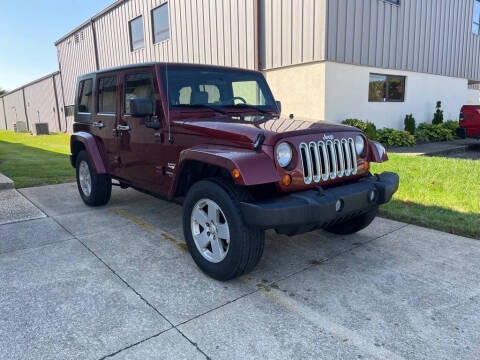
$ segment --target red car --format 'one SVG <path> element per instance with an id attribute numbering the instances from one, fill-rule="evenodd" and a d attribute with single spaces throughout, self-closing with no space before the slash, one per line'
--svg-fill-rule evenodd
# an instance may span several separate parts
<path id="1" fill-rule="evenodd" d="M 462 138 L 470 137 L 475 138 L 480 138 L 480 105 L 464 105 L 461 110 L 460 114 L 459 123 L 460 128 L 457 131 L 457 135 Z"/>
<path id="2" fill-rule="evenodd" d="M 368 226 L 376 216 L 379 205 L 387 203 L 398 189 L 399 179 L 395 173 L 370 174 L 370 163 L 387 161 L 387 155 L 382 145 L 369 140 L 356 128 L 325 122 L 310 122 L 280 117 L 280 103 L 275 100 L 261 72 L 209 66 L 178 64 L 149 63 L 106 70 L 81 76 L 78 80 L 75 110 L 74 133 L 71 137 L 71 163 L 76 169 L 78 189 L 84 202 L 91 206 L 103 205 L 109 202 L 113 180 L 123 188 L 130 187 L 183 204 L 183 229 L 188 248 L 197 265 L 207 274 L 219 280 L 227 280 L 243 274 L 256 266 L 263 253 L 265 229 L 274 229 L 280 233 L 290 235 L 321 229 L 337 234 L 352 234 Z"/>

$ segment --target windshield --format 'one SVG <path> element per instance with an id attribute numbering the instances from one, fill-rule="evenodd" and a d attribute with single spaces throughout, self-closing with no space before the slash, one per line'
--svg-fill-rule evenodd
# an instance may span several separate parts
<path id="1" fill-rule="evenodd" d="M 266 82 L 262 75 L 258 73 L 225 69 L 190 68 L 175 66 L 168 66 L 168 69 L 163 71 L 164 85 L 166 89 L 168 87 L 168 99 L 171 109 L 200 108 L 207 108 L 211 110 L 218 109 L 252 109 L 257 112 L 276 111 L 276 105 Z M 166 79 L 168 75 L 168 85 Z"/>

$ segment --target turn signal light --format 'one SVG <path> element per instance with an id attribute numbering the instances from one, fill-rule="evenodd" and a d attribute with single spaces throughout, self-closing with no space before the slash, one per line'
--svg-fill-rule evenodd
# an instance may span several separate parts
<path id="1" fill-rule="evenodd" d="M 240 177 L 240 173 L 238 169 L 233 169 L 232 172 L 231 172 L 234 179 L 238 179 Z"/>
<path id="2" fill-rule="evenodd" d="M 370 167 L 370 163 L 368 161 L 364 161 L 364 170 L 367 171 L 368 171 Z"/>
<path id="3" fill-rule="evenodd" d="M 291 184 L 292 180 L 291 176 L 288 174 L 287 174 L 282 177 L 282 184 L 285 186 L 289 186 Z"/>

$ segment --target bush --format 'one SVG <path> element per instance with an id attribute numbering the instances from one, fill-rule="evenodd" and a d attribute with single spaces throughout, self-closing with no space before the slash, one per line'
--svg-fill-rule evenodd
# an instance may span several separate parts
<path id="1" fill-rule="evenodd" d="M 416 144 L 414 136 L 407 131 L 402 131 L 389 128 L 386 128 L 377 130 L 377 140 L 381 143 L 386 146 L 412 146 Z"/>
<path id="2" fill-rule="evenodd" d="M 357 119 L 347 119 L 343 121 L 342 120 L 342 124 L 355 127 L 359 129 L 364 132 L 367 137 L 368 138 L 372 140 L 376 140 L 376 132 L 377 134 L 376 126 L 372 123 L 368 121 L 365 122 L 361 120 Z"/>
<path id="3" fill-rule="evenodd" d="M 409 132 L 412 135 L 416 134 L 415 133 L 416 123 L 414 118 L 412 114 L 408 115 L 406 115 L 404 122 L 404 130 Z"/>
<path id="4" fill-rule="evenodd" d="M 459 128 L 459 121 L 449 120 L 445 122 L 444 121 L 443 126 L 451 131 L 454 136 L 456 136 L 456 132 L 457 128 Z"/>
<path id="5" fill-rule="evenodd" d="M 443 123 L 443 110 L 441 110 L 441 101 L 437 101 L 436 108 L 436 112 L 434 113 L 434 117 L 432 121 L 432 124 L 439 124 Z"/>
<path id="6" fill-rule="evenodd" d="M 420 123 L 416 131 L 416 136 L 418 140 L 423 141 L 429 141 L 433 142 L 453 140 L 455 136 L 454 132 L 448 127 L 453 125 L 451 124 L 448 125 L 444 124 L 434 124 Z"/>

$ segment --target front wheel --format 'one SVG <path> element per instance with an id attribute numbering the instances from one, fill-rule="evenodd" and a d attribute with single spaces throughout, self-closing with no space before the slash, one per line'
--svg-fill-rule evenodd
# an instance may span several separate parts
<path id="1" fill-rule="evenodd" d="M 86 151 L 82 151 L 77 155 L 76 166 L 76 174 L 78 190 L 84 203 L 90 206 L 101 206 L 106 204 L 110 200 L 112 187 L 110 175 L 104 174 L 97 174 L 90 160 L 88 153 Z"/>
<path id="2" fill-rule="evenodd" d="M 342 235 L 346 235 L 353 234 L 365 228 L 370 225 L 375 218 L 378 211 L 378 206 L 368 211 L 368 212 L 343 222 L 324 228 L 325 231 L 336 234 Z"/>
<path id="3" fill-rule="evenodd" d="M 183 207 L 183 229 L 188 248 L 198 267 L 208 275 L 218 280 L 225 281 L 239 276 L 254 268 L 262 256 L 264 245 L 264 230 L 247 227 L 242 218 L 239 206 L 240 202 L 246 200 L 248 193 L 221 179 L 211 179 L 198 182 L 188 191 Z"/>

